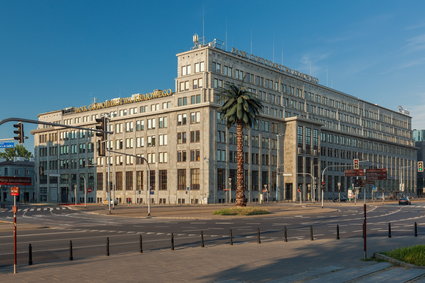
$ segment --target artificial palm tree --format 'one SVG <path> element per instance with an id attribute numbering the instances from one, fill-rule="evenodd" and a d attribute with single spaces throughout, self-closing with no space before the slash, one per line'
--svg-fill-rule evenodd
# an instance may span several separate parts
<path id="1" fill-rule="evenodd" d="M 230 84 L 229 86 L 220 90 L 218 94 L 219 96 L 219 101 L 222 105 L 218 110 L 226 121 L 228 128 L 236 124 L 237 148 L 237 177 L 236 200 L 236 206 L 246 206 L 246 200 L 244 194 L 244 152 L 243 129 L 246 127 L 251 127 L 255 122 L 259 113 L 263 106 L 260 100 L 253 94 L 243 87 Z"/>

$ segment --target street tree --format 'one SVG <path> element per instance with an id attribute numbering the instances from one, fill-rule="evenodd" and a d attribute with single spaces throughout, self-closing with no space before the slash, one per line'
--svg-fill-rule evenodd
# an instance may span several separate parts
<path id="1" fill-rule="evenodd" d="M 242 86 L 237 86 L 233 84 L 229 84 L 228 86 L 219 90 L 218 94 L 221 107 L 217 110 L 221 113 L 222 117 L 226 122 L 228 129 L 236 124 L 237 150 L 237 166 L 236 199 L 236 206 L 246 206 L 244 178 L 244 153 L 243 130 L 247 127 L 252 127 L 257 120 L 260 112 L 263 107 L 262 102 L 252 93 Z"/>
<path id="2" fill-rule="evenodd" d="M 18 144 L 13 148 L 6 148 L 4 152 L 0 152 L 0 158 L 4 158 L 9 161 L 13 160 L 15 156 L 16 157 L 23 157 L 27 159 L 31 158 L 32 157 L 32 153 L 27 150 L 23 145 Z"/>

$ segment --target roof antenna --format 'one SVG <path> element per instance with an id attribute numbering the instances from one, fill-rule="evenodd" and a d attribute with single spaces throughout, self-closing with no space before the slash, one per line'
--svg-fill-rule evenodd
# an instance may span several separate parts
<path id="1" fill-rule="evenodd" d="M 250 54 L 253 54 L 252 51 L 253 53 L 252 48 L 252 31 L 251 29 L 250 38 Z"/>
<path id="2" fill-rule="evenodd" d="M 202 30 L 203 34 L 202 35 L 202 40 L 204 46 L 205 43 L 205 18 L 204 7 L 203 5 L 202 22 Z"/>
<path id="3" fill-rule="evenodd" d="M 227 20 L 227 16 L 226 19 L 226 23 L 225 38 L 225 51 L 227 51 L 227 39 L 228 41 L 227 37 L 228 33 L 227 28 L 228 30 Z"/>

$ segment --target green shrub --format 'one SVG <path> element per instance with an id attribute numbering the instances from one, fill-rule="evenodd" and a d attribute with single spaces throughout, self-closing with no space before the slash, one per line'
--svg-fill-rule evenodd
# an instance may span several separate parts
<path id="1" fill-rule="evenodd" d="M 243 216 L 251 215 L 255 215 L 270 214 L 270 211 L 261 208 L 243 207 L 235 207 L 233 208 L 226 208 L 218 210 L 214 212 L 214 215 L 245 215 Z"/>

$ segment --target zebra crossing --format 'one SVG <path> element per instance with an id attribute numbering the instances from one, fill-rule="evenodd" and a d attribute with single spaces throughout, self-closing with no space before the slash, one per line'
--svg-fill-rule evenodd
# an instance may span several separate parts
<path id="1" fill-rule="evenodd" d="M 17 213 L 20 214 L 31 214 L 58 213 L 69 211 L 72 210 L 68 207 L 26 207 L 24 208 L 18 208 Z M 14 213 L 12 208 L 8 208 L 6 209 L 0 209 L 0 216 L 2 215 Z"/>

